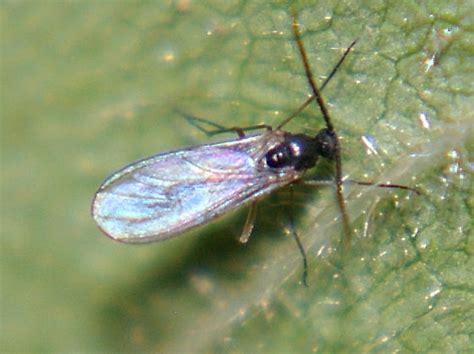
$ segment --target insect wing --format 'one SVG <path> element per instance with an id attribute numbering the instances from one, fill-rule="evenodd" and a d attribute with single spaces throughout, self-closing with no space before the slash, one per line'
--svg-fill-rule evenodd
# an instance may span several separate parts
<path id="1" fill-rule="evenodd" d="M 283 137 L 279 131 L 216 144 L 204 145 L 162 154 L 136 162 L 117 172 L 106 180 L 96 193 L 92 207 L 92 215 L 99 226 L 109 237 L 123 242 L 136 243 L 158 241 L 171 237 L 211 220 L 245 203 L 267 194 L 301 177 L 301 173 L 290 169 L 274 172 L 262 163 L 265 154 L 268 150 L 282 141 Z"/>

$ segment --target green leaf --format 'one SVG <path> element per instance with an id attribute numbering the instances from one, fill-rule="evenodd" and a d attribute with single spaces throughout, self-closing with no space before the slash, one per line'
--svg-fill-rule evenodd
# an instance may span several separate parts
<path id="1" fill-rule="evenodd" d="M 339 352 L 400 351 L 473 352 L 474 315 L 473 158 L 473 7 L 469 1 L 434 1 L 413 2 L 335 1 L 302 2 L 224 1 L 130 2 L 3 2 L 1 6 L 1 32 L 2 276 L 2 350 L 11 351 L 286 352 Z M 343 146 L 343 174 L 352 179 L 403 184 L 420 188 L 421 197 L 405 191 L 349 186 L 345 190 L 353 235 L 351 252 L 345 255 L 340 246 L 342 230 L 333 188 L 284 190 L 260 203 L 254 233 L 246 246 L 237 242 L 246 215 L 242 210 L 171 241 L 138 247 L 116 244 L 99 233 L 90 216 L 90 201 L 104 177 L 125 164 L 155 153 L 210 141 L 175 112 L 175 108 L 229 127 L 264 123 L 276 125 L 300 106 L 310 92 L 291 32 L 291 5 L 298 11 L 303 41 L 317 82 L 330 72 L 346 47 L 356 38 L 359 43 L 323 93 Z M 324 125 L 317 106 L 313 104 L 284 129 L 314 135 Z M 291 210 L 308 255 L 309 288 L 301 285 L 302 259 L 288 229 L 288 214 Z M 330 164 L 324 164 L 316 176 L 329 176 Z"/>

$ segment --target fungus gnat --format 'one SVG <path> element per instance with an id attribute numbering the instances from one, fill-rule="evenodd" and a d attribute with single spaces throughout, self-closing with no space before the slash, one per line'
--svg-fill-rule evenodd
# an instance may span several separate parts
<path id="1" fill-rule="evenodd" d="M 342 188 L 343 183 L 352 183 L 417 191 L 410 187 L 388 184 L 375 184 L 371 182 L 342 181 L 341 149 L 339 140 L 320 92 L 334 75 L 356 42 L 350 45 L 320 88 L 316 85 L 300 35 L 297 15 L 292 13 L 292 31 L 312 94 L 296 112 L 288 117 L 274 129 L 268 125 L 259 125 L 243 128 L 225 128 L 214 124 L 217 129 L 210 131 L 210 135 L 226 132 L 236 132 L 239 139 L 190 147 L 163 153 L 135 162 L 116 172 L 106 179 L 95 194 L 92 206 L 92 215 L 99 228 L 112 239 L 127 243 L 142 243 L 160 241 L 173 237 L 200 225 L 207 223 L 224 214 L 243 205 L 250 205 L 249 211 L 240 240 L 245 243 L 251 234 L 256 214 L 256 201 L 282 187 L 298 182 L 313 185 L 335 184 L 337 203 L 341 214 L 346 248 L 350 246 L 350 229 Z M 326 125 L 315 137 L 302 134 L 293 134 L 283 130 L 284 126 L 314 100 L 318 103 Z M 306 171 L 315 166 L 321 157 L 335 162 L 335 181 L 301 180 Z M 292 232 L 303 258 L 304 271 L 303 282 L 306 286 L 307 264 L 305 253 L 297 234 Z M 245 131 L 264 129 L 262 134 L 246 136 Z"/>

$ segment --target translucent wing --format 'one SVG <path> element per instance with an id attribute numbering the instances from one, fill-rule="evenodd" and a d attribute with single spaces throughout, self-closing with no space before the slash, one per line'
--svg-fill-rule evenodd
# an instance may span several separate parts
<path id="1" fill-rule="evenodd" d="M 123 242 L 135 243 L 157 241 L 172 237 L 189 229 L 207 222 L 241 205 L 271 192 L 300 178 L 302 174 L 290 168 L 277 171 L 272 170 L 265 165 L 264 156 L 269 149 L 283 141 L 283 133 L 279 131 L 264 134 L 228 142 L 199 146 L 162 154 L 136 162 L 114 174 L 106 180 L 96 193 L 92 207 L 92 215 L 99 226 L 108 236 Z"/>

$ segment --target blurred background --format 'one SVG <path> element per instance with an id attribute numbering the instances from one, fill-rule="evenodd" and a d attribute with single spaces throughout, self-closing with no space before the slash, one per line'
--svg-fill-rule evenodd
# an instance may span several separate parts
<path id="1" fill-rule="evenodd" d="M 1 347 L 3 352 L 138 351 L 173 352 L 340 352 L 415 351 L 466 352 L 474 350 L 474 288 L 473 185 L 474 157 L 472 98 L 473 93 L 474 9 L 470 1 L 373 2 L 369 1 L 274 1 L 178 1 L 1 1 L 1 127 Z M 424 193 L 419 197 L 407 192 L 354 187 L 345 189 L 353 232 L 352 252 L 344 256 L 339 243 L 343 232 L 332 188 L 283 190 L 260 203 L 254 233 L 246 246 L 237 242 L 245 219 L 245 209 L 165 243 L 136 246 L 118 244 L 100 233 L 89 214 L 93 195 L 106 176 L 130 162 L 160 152 L 232 137 L 226 136 L 209 139 L 174 112 L 178 109 L 223 125 L 277 124 L 303 103 L 310 91 L 291 34 L 290 3 L 299 13 L 303 40 L 317 80 L 322 82 L 349 43 L 358 38 L 357 46 L 323 93 L 342 141 L 344 174 L 347 178 L 414 185 Z M 301 285 L 302 259 L 288 231 L 288 209 L 295 214 L 297 230 L 309 256 L 309 288 Z M 310 106 L 287 129 L 314 135 L 323 125 L 317 106 Z M 331 165 L 323 164 L 316 176 L 331 175 Z"/>

